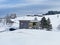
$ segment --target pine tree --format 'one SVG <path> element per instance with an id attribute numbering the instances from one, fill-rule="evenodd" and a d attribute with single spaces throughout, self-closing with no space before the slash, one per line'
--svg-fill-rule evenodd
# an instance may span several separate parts
<path id="1" fill-rule="evenodd" d="M 52 24 L 49 23 L 51 23 L 49 17 L 47 20 L 47 30 L 51 30 L 52 28 Z"/>
<path id="2" fill-rule="evenodd" d="M 52 29 L 52 25 L 49 23 L 51 23 L 49 17 L 46 21 L 46 18 L 44 16 L 41 20 L 41 24 L 40 25 L 43 30 L 44 28 L 48 30 Z"/>
<path id="3" fill-rule="evenodd" d="M 49 25 L 50 23 L 50 19 L 48 17 L 47 22 Z"/>
<path id="4" fill-rule="evenodd" d="M 47 21 L 45 17 L 43 17 L 41 21 L 41 27 L 42 29 L 46 28 L 47 25 Z"/>

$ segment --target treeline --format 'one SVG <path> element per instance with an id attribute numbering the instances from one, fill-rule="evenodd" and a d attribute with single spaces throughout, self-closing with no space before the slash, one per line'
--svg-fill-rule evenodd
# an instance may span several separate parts
<path id="1" fill-rule="evenodd" d="M 60 11 L 49 11 L 46 13 L 42 15 L 49 15 L 60 14 Z"/>

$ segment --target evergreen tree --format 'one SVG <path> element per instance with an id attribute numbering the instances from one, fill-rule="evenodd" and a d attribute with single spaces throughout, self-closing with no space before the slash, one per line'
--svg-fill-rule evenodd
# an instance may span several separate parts
<path id="1" fill-rule="evenodd" d="M 47 30 L 51 30 L 52 29 L 52 25 L 49 23 L 51 23 L 49 17 L 47 20 Z"/>
<path id="2" fill-rule="evenodd" d="M 49 25 L 50 23 L 50 19 L 48 17 L 47 22 Z"/>
<path id="3" fill-rule="evenodd" d="M 47 21 L 45 17 L 43 17 L 41 21 L 41 27 L 42 29 L 46 28 L 47 25 Z"/>
<path id="4" fill-rule="evenodd" d="M 41 20 L 41 24 L 40 25 L 43 30 L 44 28 L 48 30 L 52 29 L 52 25 L 49 23 L 51 23 L 49 17 L 46 21 L 46 18 L 44 16 Z"/>

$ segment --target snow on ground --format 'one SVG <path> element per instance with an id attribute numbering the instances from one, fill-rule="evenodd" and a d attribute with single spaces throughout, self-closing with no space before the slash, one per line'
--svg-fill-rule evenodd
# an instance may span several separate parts
<path id="1" fill-rule="evenodd" d="M 0 44 L 3 45 L 60 45 L 60 35 L 59 37 L 60 33 L 60 32 L 53 32 L 47 31 L 37 30 L 23 29 L 19 29 L 21 30 L 17 30 L 12 32 L 6 32 L 0 33 Z"/>

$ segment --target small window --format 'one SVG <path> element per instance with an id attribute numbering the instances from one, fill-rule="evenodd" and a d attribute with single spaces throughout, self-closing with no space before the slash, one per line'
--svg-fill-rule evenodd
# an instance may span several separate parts
<path id="1" fill-rule="evenodd" d="M 36 22 L 33 22 L 33 26 L 37 25 L 36 24 Z"/>

